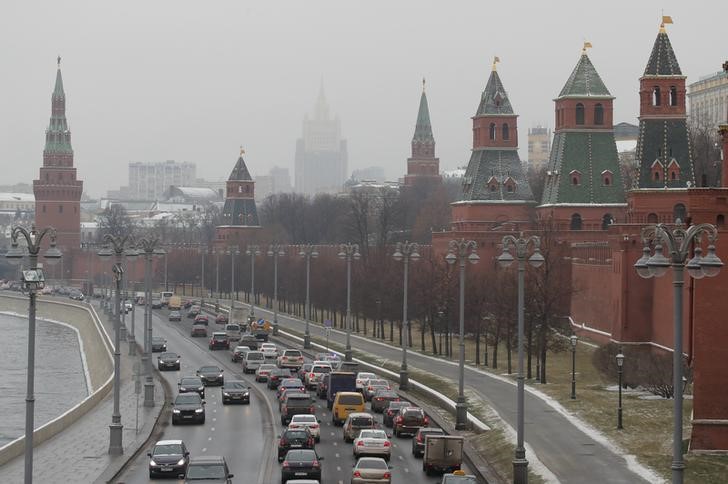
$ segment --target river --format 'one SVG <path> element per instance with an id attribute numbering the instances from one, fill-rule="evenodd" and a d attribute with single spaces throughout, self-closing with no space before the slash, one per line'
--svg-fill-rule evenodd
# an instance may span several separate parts
<path id="1" fill-rule="evenodd" d="M 69 327 L 54 323 L 38 320 L 36 326 L 35 383 L 35 429 L 51 420 L 77 404 L 88 395 L 86 382 L 77 333 Z M 0 407 L 2 414 L 0 421 L 0 447 L 23 435 L 25 418 L 25 398 L 27 387 L 27 359 L 28 325 L 27 317 L 18 317 L 0 313 L 0 368 L 2 372 L 0 379 Z"/>

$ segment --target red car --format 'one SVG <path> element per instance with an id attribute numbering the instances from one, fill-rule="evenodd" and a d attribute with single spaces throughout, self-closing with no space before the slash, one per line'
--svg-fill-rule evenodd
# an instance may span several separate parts
<path id="1" fill-rule="evenodd" d="M 209 319 L 207 315 L 199 314 L 195 317 L 194 322 L 194 324 L 203 324 L 207 326 L 209 323 Z"/>
<path id="2" fill-rule="evenodd" d="M 229 349 L 229 340 L 225 332 L 213 332 L 212 337 L 210 338 L 208 346 L 209 350 L 224 349 Z"/>
<path id="3" fill-rule="evenodd" d="M 228 316 L 226 314 L 222 313 L 219 314 L 218 313 L 215 320 L 216 324 L 225 324 L 229 322 Z"/>

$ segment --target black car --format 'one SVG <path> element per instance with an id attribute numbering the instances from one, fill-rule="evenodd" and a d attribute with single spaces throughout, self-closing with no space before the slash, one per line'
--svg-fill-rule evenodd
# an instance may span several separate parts
<path id="1" fill-rule="evenodd" d="M 288 425 L 291 419 L 294 415 L 305 414 L 315 414 L 315 409 L 311 397 L 308 393 L 294 393 L 291 391 L 286 393 L 280 406 L 281 417 L 281 425 Z"/>
<path id="2" fill-rule="evenodd" d="M 306 428 L 300 428 L 298 429 L 286 429 L 279 438 L 278 447 L 278 461 L 282 462 L 290 449 L 314 449 L 315 443 L 315 439 Z"/>
<path id="3" fill-rule="evenodd" d="M 188 465 L 186 475 L 180 475 L 177 477 L 185 479 L 185 484 L 190 483 L 202 482 L 209 483 L 221 483 L 230 484 L 234 475 L 230 472 L 224 457 L 216 456 L 202 456 L 192 458 Z"/>
<path id="4" fill-rule="evenodd" d="M 189 453 L 183 441 L 179 440 L 163 440 L 156 443 L 150 452 L 147 453 L 149 459 L 149 479 L 159 476 L 177 476 L 186 472 L 189 459 Z"/>
<path id="5" fill-rule="evenodd" d="M 277 389 L 281 382 L 285 378 L 291 378 L 292 374 L 290 369 L 280 368 L 276 368 L 271 371 L 268 377 L 267 382 L 267 387 L 274 390 Z"/>
<path id="6" fill-rule="evenodd" d="M 383 389 L 375 392 L 371 399 L 371 407 L 372 411 L 378 413 L 382 413 L 388 406 L 390 402 L 395 401 L 399 401 L 399 395 L 395 391 Z"/>
<path id="7" fill-rule="evenodd" d="M 203 382 L 199 376 L 192 376 L 190 377 L 183 377 L 178 384 L 178 393 L 184 393 L 197 392 L 201 398 L 205 398 L 205 388 Z"/>
<path id="8" fill-rule="evenodd" d="M 327 397 L 330 378 L 330 374 L 326 373 L 328 374 L 323 374 L 320 380 L 317 384 L 316 391 L 317 396 L 322 399 L 326 399 Z"/>
<path id="9" fill-rule="evenodd" d="M 178 395 L 175 399 L 172 406 L 172 424 L 176 425 L 182 422 L 190 422 L 204 424 L 205 420 L 205 412 L 204 405 L 205 403 L 199 395 L 195 393 L 184 393 Z"/>
<path id="10" fill-rule="evenodd" d="M 197 370 L 197 374 L 201 379 L 205 386 L 214 385 L 223 385 L 224 383 L 223 369 L 222 369 L 217 366 L 204 366 Z"/>
<path id="11" fill-rule="evenodd" d="M 201 311 L 199 306 L 192 306 L 188 311 L 186 315 L 187 318 L 194 318 L 198 315 L 199 315 Z"/>
<path id="12" fill-rule="evenodd" d="M 73 291 L 69 293 L 69 298 L 73 300 L 82 301 L 84 300 L 84 294 L 78 291 Z"/>
<path id="13" fill-rule="evenodd" d="M 180 355 L 172 352 L 165 352 L 158 356 L 158 367 L 159 371 L 172 370 L 180 370 Z"/>
<path id="14" fill-rule="evenodd" d="M 415 436 L 412 440 L 412 453 L 414 457 L 421 457 L 424 455 L 425 441 L 425 437 L 428 435 L 444 435 L 443 429 L 430 427 L 421 427 L 415 435 Z"/>
<path id="15" fill-rule="evenodd" d="M 247 333 L 242 335 L 238 343 L 238 345 L 242 346 L 246 346 L 255 351 L 259 348 L 260 344 L 259 340 L 254 336 Z"/>
<path id="16" fill-rule="evenodd" d="M 313 449 L 294 449 L 288 451 L 282 465 L 282 483 L 286 483 L 290 479 L 311 479 L 321 481 L 321 465 L 320 461 L 325 458 L 319 457 Z"/>
<path id="17" fill-rule="evenodd" d="M 223 404 L 236 402 L 248 404 L 250 403 L 250 389 L 246 383 L 242 381 L 237 381 L 227 380 L 222 386 L 222 402 Z"/>
<path id="18" fill-rule="evenodd" d="M 164 352 L 168 349 L 167 348 L 166 340 L 162 337 L 157 336 L 153 336 L 152 338 L 151 349 L 152 347 L 152 352 Z"/>

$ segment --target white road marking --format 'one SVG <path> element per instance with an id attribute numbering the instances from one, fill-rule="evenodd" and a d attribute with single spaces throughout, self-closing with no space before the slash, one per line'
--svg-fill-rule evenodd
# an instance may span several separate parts
<path id="1" fill-rule="evenodd" d="M 339 444 L 337 442 L 333 442 L 333 445 L 336 446 Z"/>
<path id="2" fill-rule="evenodd" d="M 207 451 L 207 448 L 202 448 L 202 451 L 203 453 Z"/>
<path id="3" fill-rule="evenodd" d="M 339 453 L 335 453 L 335 457 L 338 458 L 340 458 L 340 454 Z"/>
<path id="4" fill-rule="evenodd" d="M 341 467 L 339 466 L 337 466 L 337 472 L 340 472 L 341 471 Z"/>
<path id="5" fill-rule="evenodd" d="M 208 437 L 208 441 L 211 441 L 212 439 L 212 437 Z"/>
<path id="6" fill-rule="evenodd" d="M 215 432 L 213 431 L 215 431 L 215 427 L 211 427 L 211 431 Z"/>
<path id="7" fill-rule="evenodd" d="M 408 468 L 404 468 L 404 472 L 407 473 L 409 473 L 409 469 Z"/>
<path id="8" fill-rule="evenodd" d="M 216 418 L 211 419 L 213 420 L 214 423 L 216 420 Z"/>
<path id="9" fill-rule="evenodd" d="M 398 456 L 399 460 L 403 461 L 403 457 L 404 456 L 400 455 Z"/>

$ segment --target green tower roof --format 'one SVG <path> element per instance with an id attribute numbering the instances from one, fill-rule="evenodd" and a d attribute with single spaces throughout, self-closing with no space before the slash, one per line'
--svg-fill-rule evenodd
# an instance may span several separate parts
<path id="1" fill-rule="evenodd" d="M 58 56 L 58 66 L 53 95 L 54 98 L 64 98 L 65 96 L 63 85 L 62 76 L 60 66 L 60 62 L 61 58 Z"/>
<path id="2" fill-rule="evenodd" d="M 560 93 L 558 97 L 578 97 L 595 96 L 612 97 L 586 53 L 583 52 L 578 62 Z"/>
<path id="3" fill-rule="evenodd" d="M 644 76 L 682 76 L 681 70 L 670 42 L 669 38 L 665 32 L 661 30 L 658 34 L 653 47 L 651 54 L 644 72 Z"/>
<path id="4" fill-rule="evenodd" d="M 503 114 L 513 114 L 514 112 L 505 89 L 504 88 L 496 70 L 492 70 L 488 81 L 481 97 L 481 101 L 477 111 L 476 116 L 484 115 Z"/>
<path id="5" fill-rule="evenodd" d="M 413 137 L 413 141 L 434 141 L 430 119 L 427 97 L 423 89 L 421 96 L 416 124 L 415 132 Z"/>
<path id="6" fill-rule="evenodd" d="M 241 152 L 239 157 L 234 167 L 228 180 L 231 181 L 252 181 L 252 178 L 248 170 L 245 162 L 243 158 L 243 154 L 244 152 L 241 147 Z"/>

